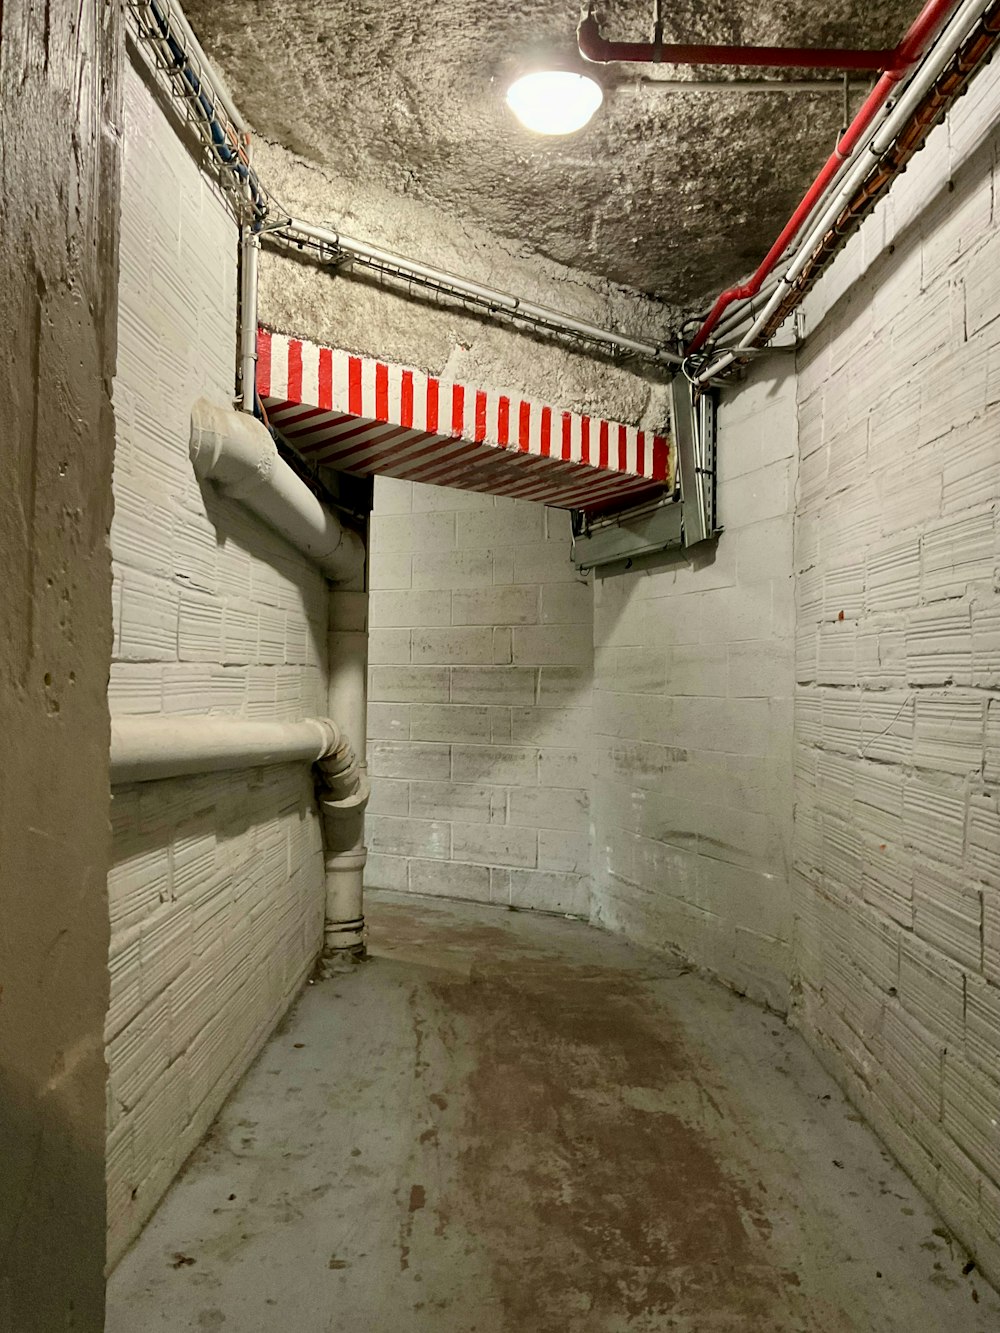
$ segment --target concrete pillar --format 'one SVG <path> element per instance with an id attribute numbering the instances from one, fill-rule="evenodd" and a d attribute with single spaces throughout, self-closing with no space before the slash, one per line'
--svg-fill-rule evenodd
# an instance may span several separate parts
<path id="1" fill-rule="evenodd" d="M 115 369 L 118 267 L 121 72 L 124 51 L 121 8 L 94 0 L 51 7 L 11 0 L 0 11 L 0 118 L 3 124 L 2 188 L 6 277 L 0 287 L 0 321 L 6 354 L 0 359 L 0 401 L 4 402 L 5 481 L 0 501 L 0 564 L 5 572 L 0 608 L 0 920 L 0 1328 L 25 1333 L 100 1333 L 104 1326 L 104 1271 L 106 1247 L 104 1022 L 108 1001 L 109 728 L 106 693 L 112 642 L 112 582 L 108 538 L 114 441 L 111 383 Z"/>

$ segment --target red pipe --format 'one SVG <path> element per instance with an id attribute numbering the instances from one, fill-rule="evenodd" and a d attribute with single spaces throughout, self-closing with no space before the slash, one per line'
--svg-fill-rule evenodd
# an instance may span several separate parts
<path id="1" fill-rule="evenodd" d="M 650 43 L 611 42 L 603 38 L 595 18 L 589 13 L 581 22 L 578 29 L 578 48 L 584 57 L 594 63 L 630 62 L 699 65 L 730 65 L 778 67 L 833 68 L 845 70 L 883 70 L 892 68 L 899 49 L 871 50 L 758 46 L 692 45 L 664 43 L 660 39 Z"/>
<path id="2" fill-rule="evenodd" d="M 686 350 L 689 355 L 701 348 L 724 313 L 733 302 L 753 297 L 759 290 L 839 170 L 879 111 L 889 99 L 896 85 L 922 56 L 955 7 L 956 0 L 927 0 L 919 15 L 892 55 L 892 62 L 865 101 L 856 116 L 752 277 L 745 283 L 728 289 L 720 294 L 707 317 Z"/>

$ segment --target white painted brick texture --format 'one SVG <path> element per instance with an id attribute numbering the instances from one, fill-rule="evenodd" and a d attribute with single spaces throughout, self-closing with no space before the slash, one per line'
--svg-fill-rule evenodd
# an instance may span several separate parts
<path id="1" fill-rule="evenodd" d="M 325 712 L 326 589 L 322 577 L 272 533 L 195 482 L 188 455 L 189 409 L 199 394 L 225 405 L 232 399 L 236 309 L 236 227 L 133 69 L 126 80 L 118 373 L 114 389 L 118 431 L 112 547 L 115 564 L 116 640 L 109 692 L 112 715 L 213 713 L 290 719 Z M 109 1078 L 109 1257 L 113 1263 L 139 1229 L 302 982 L 322 941 L 323 868 L 308 772 L 299 767 L 121 788 L 113 797 L 115 862 L 109 881 L 111 916 L 111 1004 L 107 1026 Z"/>
<path id="2" fill-rule="evenodd" d="M 995 1207 L 1000 1179 L 1000 971 L 997 928 L 1000 891 L 1000 833 L 997 719 L 1000 715 L 1000 546 L 997 523 L 1000 476 L 1000 322 L 996 169 L 1000 81 L 990 69 L 941 127 L 807 303 L 808 340 L 799 357 L 798 402 L 802 462 L 796 515 L 797 639 L 795 869 L 795 954 L 801 982 L 794 1018 L 886 1141 L 994 1280 L 1000 1276 Z M 854 260 L 850 282 L 836 279 Z"/>
<path id="3" fill-rule="evenodd" d="M 592 592 L 572 569 L 568 515 L 541 506 L 379 477 L 376 481 L 372 533 L 371 662 L 369 700 L 369 762 L 373 788 L 368 885 L 589 915 L 591 782 Z"/>

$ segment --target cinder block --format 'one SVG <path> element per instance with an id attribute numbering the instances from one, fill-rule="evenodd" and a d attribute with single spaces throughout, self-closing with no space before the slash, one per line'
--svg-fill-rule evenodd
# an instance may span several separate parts
<path id="1" fill-rule="evenodd" d="M 446 822 L 384 816 L 371 816 L 366 819 L 366 838 L 370 852 L 396 857 L 418 857 L 441 860 L 448 860 L 451 850 L 451 827 Z"/>
<path id="2" fill-rule="evenodd" d="M 469 823 L 489 823 L 491 816 L 491 790 L 489 786 L 459 781 L 444 782 L 414 781 L 409 784 L 409 814 L 416 818 L 458 821 Z"/>
<path id="3" fill-rule="evenodd" d="M 409 551 L 418 555 L 424 552 L 439 553 L 454 546 L 455 538 L 455 514 L 447 512 L 427 513 L 377 514 L 372 524 L 373 542 L 373 564 L 377 562 L 383 552 L 388 553 Z M 414 567 L 418 566 L 421 561 L 415 560 Z"/>
<path id="4" fill-rule="evenodd" d="M 456 625 L 516 625 L 537 623 L 539 615 L 539 589 L 534 586 L 499 586 L 488 590 L 462 591 L 456 592 L 453 599 L 452 622 Z"/>
<path id="5" fill-rule="evenodd" d="M 441 551 L 426 549 L 413 557 L 412 587 L 419 590 L 452 590 L 491 589 L 494 581 L 494 560 L 492 551 L 479 551 L 466 549 Z M 381 554 L 375 560 L 376 565 L 382 558 Z"/>
<path id="6" fill-rule="evenodd" d="M 532 868 L 537 865 L 537 835 L 535 830 L 495 825 L 456 823 L 452 827 L 452 855 L 455 860 L 488 866 L 508 866 Z"/>
<path id="7" fill-rule="evenodd" d="M 370 596 L 369 618 L 371 627 L 380 629 L 402 627 L 419 627 L 443 626 L 451 624 L 452 594 L 447 591 L 409 591 L 405 592 L 373 590 Z"/>
<path id="8" fill-rule="evenodd" d="M 561 625 L 518 626 L 514 629 L 513 644 L 513 661 L 520 665 L 587 665 L 593 659 L 592 632 L 590 626 L 585 624 L 566 624 Z"/>
<path id="9" fill-rule="evenodd" d="M 552 541 L 535 543 L 517 543 L 513 548 L 514 559 L 513 563 L 512 580 L 514 584 L 535 584 L 572 583 L 578 581 L 579 575 L 571 560 L 570 538 L 568 534 L 564 537 Z"/>
<path id="10" fill-rule="evenodd" d="M 510 871 L 510 902 L 512 906 L 589 918 L 590 892 L 587 876 L 518 869 Z"/>
<path id="11" fill-rule="evenodd" d="M 572 832 L 539 827 L 538 834 L 538 869 L 581 874 L 588 874 L 590 867 L 590 842 L 586 832 Z"/>
<path id="12" fill-rule="evenodd" d="M 475 492 L 468 492 L 453 488 L 421 483 L 407 483 L 411 486 L 412 496 L 412 508 L 415 513 L 442 511 L 478 510 L 493 508 L 493 497 Z"/>
<path id="13" fill-rule="evenodd" d="M 416 741 L 488 743 L 491 739 L 491 709 L 487 706 L 444 704 L 440 705 L 413 705 L 409 713 L 411 738 Z"/>
<path id="14" fill-rule="evenodd" d="M 370 565 L 369 585 L 372 592 L 391 591 L 410 588 L 412 584 L 412 554 L 405 551 L 380 551 L 377 558 L 371 558 Z"/>
<path id="15" fill-rule="evenodd" d="M 469 666 L 451 668 L 451 702 L 465 704 L 522 705 L 535 703 L 537 671 L 533 668 L 522 666 Z M 428 671 L 437 668 L 423 668 Z"/>
<path id="16" fill-rule="evenodd" d="M 410 780 L 446 780 L 450 777 L 451 751 L 449 745 L 409 742 L 382 741 L 373 743 L 369 748 L 368 763 L 372 776 Z"/>
<path id="17" fill-rule="evenodd" d="M 414 663 L 447 665 L 468 664 L 491 665 L 494 659 L 493 643 L 494 631 L 489 626 L 431 629 L 413 629 L 412 634 L 412 658 Z"/>
<path id="18" fill-rule="evenodd" d="M 538 782 L 541 787 L 562 788 L 586 788 L 590 786 L 593 775 L 594 758 L 591 749 L 568 749 L 544 748 L 539 751 Z"/>
<path id="19" fill-rule="evenodd" d="M 452 748 L 452 777 L 455 782 L 468 782 L 498 785 L 523 785 L 532 786 L 537 782 L 538 760 L 538 750 L 532 747 L 514 747 L 454 744 Z"/>
<path id="20" fill-rule="evenodd" d="M 454 861 L 447 862 L 414 860 L 409 861 L 409 885 L 411 892 L 481 902 L 490 902 L 491 870 L 485 865 Z"/>
<path id="21" fill-rule="evenodd" d="M 371 795 L 366 809 L 368 814 L 377 815 L 383 814 L 400 817 L 404 817 L 410 814 L 409 801 L 410 783 L 406 780 L 392 779 L 372 776 L 371 781 Z M 420 817 L 428 817 L 427 811 L 412 811 Z"/>
<path id="22" fill-rule="evenodd" d="M 590 707 L 514 707 L 510 713 L 511 731 L 510 739 L 513 743 L 546 746 L 583 747 L 587 742 L 594 724 Z M 1000 708 L 997 712 L 997 728 L 1000 733 Z M 998 734 L 998 751 L 1000 751 L 1000 734 Z M 998 765 L 1000 765 L 1000 752 L 998 752 Z"/>
<path id="23" fill-rule="evenodd" d="M 601 687 L 622 694 L 663 694 L 667 688 L 667 654 L 652 647 L 623 647 L 601 654 L 598 678 Z M 587 662 L 589 655 L 580 660 Z"/>
<path id="24" fill-rule="evenodd" d="M 418 666 L 381 666 L 370 670 L 369 698 L 377 702 L 400 703 L 430 703 L 447 702 L 450 694 L 450 676 L 448 667 Z"/>
<path id="25" fill-rule="evenodd" d="M 590 626 L 593 621 L 593 591 L 589 581 L 580 580 L 572 583 L 547 584 L 541 589 L 541 623 L 546 624 L 578 624 Z"/>
<path id="26" fill-rule="evenodd" d="M 379 474 L 374 481 L 374 512 L 377 520 L 385 515 L 409 513 L 412 506 L 413 484 L 409 481 Z"/>
<path id="27" fill-rule="evenodd" d="M 406 627 L 405 629 L 374 629 L 369 632 L 368 655 L 369 662 L 372 666 L 393 665 L 408 665 L 411 661 L 411 634 L 415 632 Z"/>
<path id="28" fill-rule="evenodd" d="M 518 826 L 566 830 L 577 833 L 586 833 L 588 826 L 590 805 L 589 792 L 585 789 L 533 789 L 515 788 L 510 791 L 508 807 L 508 823 Z"/>
<path id="29" fill-rule="evenodd" d="M 513 506 L 479 510 L 455 514 L 456 530 L 456 545 L 460 548 L 477 548 L 503 546 L 519 546 L 543 541 L 545 536 L 545 511 L 543 505 L 520 503 Z"/>
<path id="30" fill-rule="evenodd" d="M 366 889 L 380 889 L 404 892 L 409 889 L 409 867 L 411 863 L 406 856 L 377 853 L 369 850 L 364 875 L 364 884 Z"/>

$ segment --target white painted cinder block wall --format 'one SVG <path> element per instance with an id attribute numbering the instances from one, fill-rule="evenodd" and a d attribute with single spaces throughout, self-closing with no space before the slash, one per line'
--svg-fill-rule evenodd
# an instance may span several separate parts
<path id="1" fill-rule="evenodd" d="M 719 414 L 719 517 L 726 531 L 710 556 L 652 558 L 636 571 L 598 576 L 595 586 L 595 734 L 597 774 L 594 792 L 594 920 L 651 947 L 677 946 L 700 966 L 783 1012 L 787 1008 L 791 960 L 790 861 L 792 800 L 793 588 L 791 565 L 796 436 L 794 372 L 784 356 L 757 371 L 749 383 L 726 397 Z"/>
<path id="2" fill-rule="evenodd" d="M 295 552 L 241 511 L 198 487 L 188 458 L 189 410 L 199 394 L 226 405 L 234 392 L 237 228 L 138 73 L 131 68 L 126 79 L 118 372 L 113 391 L 118 430 L 114 484 L 115 654 L 109 690 L 111 714 L 211 714 L 289 718 L 325 714 L 327 602 L 324 579 Z M 111 1002 L 107 1021 L 109 1257 L 112 1264 L 137 1232 L 300 985 L 321 945 L 324 891 L 321 843 L 307 767 L 287 766 L 119 788 L 113 795 L 114 863 L 109 884 L 111 919 Z"/>
<path id="3" fill-rule="evenodd" d="M 380 477 L 376 482 L 373 520 L 369 712 L 369 767 L 373 789 L 367 824 L 369 886 L 438 894 L 587 916 L 589 912 L 592 638 L 592 589 L 571 565 L 569 515 L 531 503 Z"/>
<path id="4" fill-rule="evenodd" d="M 808 338 L 798 364 L 799 469 L 795 549 L 797 588 L 795 903 L 796 1023 L 989 1275 L 1000 1279 L 1000 541 L 1000 216 L 996 189 L 1000 79 L 992 66 L 979 78 L 829 272 L 806 306 Z"/>

